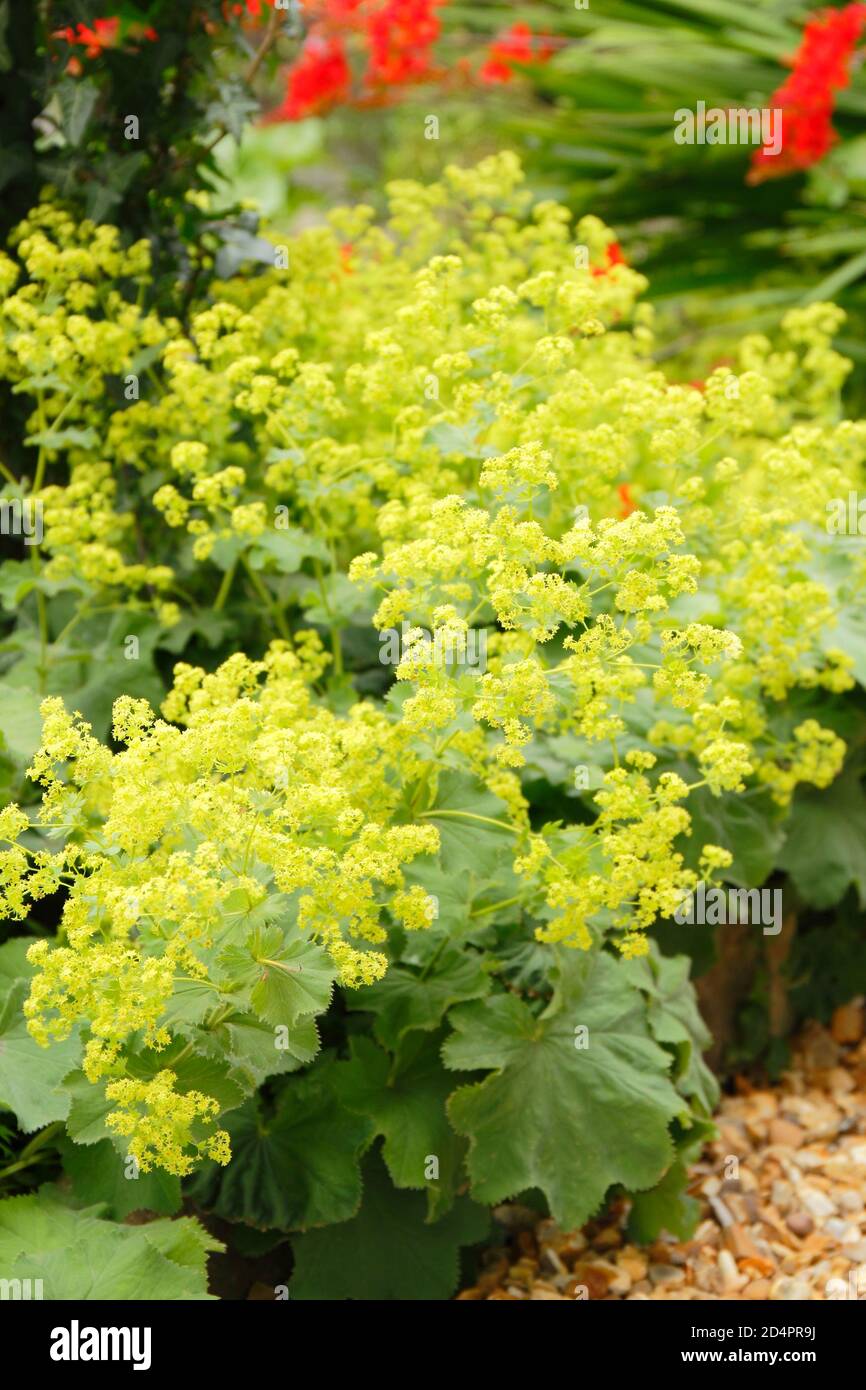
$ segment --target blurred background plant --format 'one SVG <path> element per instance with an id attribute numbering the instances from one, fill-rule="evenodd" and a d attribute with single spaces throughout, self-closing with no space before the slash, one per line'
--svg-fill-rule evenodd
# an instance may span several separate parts
<path id="1" fill-rule="evenodd" d="M 518 7 L 478 0 L 201 0 L 181 8 L 165 0 L 41 0 L 32 6 L 0 4 L 0 135 L 3 232 L 22 215 L 40 181 L 51 183 L 97 221 L 110 220 L 152 240 L 165 277 L 185 279 L 193 293 L 212 269 L 222 277 L 264 253 L 248 201 L 286 231 L 318 206 L 351 196 L 381 204 L 383 177 L 436 176 L 444 162 L 476 158 L 509 144 L 518 149 L 535 187 L 583 212 L 589 207 L 616 228 L 629 261 L 648 273 L 663 319 L 661 358 L 723 355 L 728 334 L 773 327 L 792 303 L 833 297 L 852 315 L 838 345 L 864 369 L 863 315 L 866 308 L 866 78 L 863 71 L 866 4 L 814 7 L 799 0 L 714 4 L 708 0 L 533 0 Z M 744 144 L 676 143 L 674 114 L 701 101 L 711 108 L 780 108 L 785 112 L 783 150 L 775 160 Z"/>
<path id="2" fill-rule="evenodd" d="M 851 317 L 837 345 L 855 360 L 854 390 L 862 397 L 866 351 L 861 330 L 866 302 L 866 81 L 862 66 L 866 5 L 850 4 L 818 8 L 793 0 L 715 5 L 709 0 L 538 0 L 516 7 L 480 0 L 467 4 L 428 0 L 321 0 L 301 7 L 311 26 L 298 56 L 269 91 L 261 84 L 267 124 L 251 127 L 238 147 L 227 139 L 216 152 L 221 171 L 239 195 L 260 196 L 278 224 L 297 215 L 299 204 L 341 195 L 379 202 L 382 177 L 433 176 L 448 159 L 480 156 L 507 145 L 518 149 L 535 187 L 583 212 L 590 207 L 616 228 L 629 261 L 648 274 L 662 318 L 660 359 L 708 367 L 741 331 L 772 329 L 791 304 L 833 298 Z M 699 101 L 711 108 L 783 109 L 784 147 L 776 159 L 744 144 L 676 143 L 676 112 L 695 109 Z M 372 16 L 385 24 L 402 59 L 378 66 Z"/>

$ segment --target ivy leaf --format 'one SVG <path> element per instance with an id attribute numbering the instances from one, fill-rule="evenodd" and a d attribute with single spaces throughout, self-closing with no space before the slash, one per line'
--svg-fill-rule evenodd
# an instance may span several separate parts
<path id="1" fill-rule="evenodd" d="M 370 1122 L 347 1110 L 335 1092 L 336 1069 L 344 1065 L 326 1057 L 302 1077 L 292 1078 L 281 1092 L 272 1115 L 268 1115 L 259 1096 L 225 1119 L 232 1146 L 233 1161 L 224 1169 L 208 1163 L 193 1180 L 190 1191 L 201 1204 L 225 1219 L 260 1228 L 301 1229 L 349 1219 L 357 1210 L 361 1197 L 359 1154 L 370 1139 Z"/>
<path id="2" fill-rule="evenodd" d="M 819 792 L 800 791 L 795 798 L 791 811 L 786 842 L 779 858 L 779 866 L 788 871 L 796 888 L 809 905 L 819 908 L 829 908 L 842 900 L 851 885 L 856 887 L 861 907 L 866 907 L 866 799 L 857 767 L 850 767 L 842 773 L 830 787 Z"/>
<path id="3" fill-rule="evenodd" d="M 364 1200 L 360 1211 L 352 1220 L 298 1237 L 293 1242 L 295 1264 L 291 1287 L 292 1297 L 301 1300 L 441 1300 L 449 1298 L 457 1286 L 459 1274 L 458 1248 L 483 1241 L 489 1230 L 489 1214 L 466 1197 L 459 1198 L 446 1217 L 432 1225 L 426 1223 L 424 1198 L 419 1194 L 395 1191 L 379 1155 L 371 1155 L 364 1168 Z"/>
<path id="4" fill-rule="evenodd" d="M 505 993 L 486 1001 L 457 1006 L 448 1016 L 456 1031 L 442 1051 L 446 1066 L 467 1070 L 495 1069 L 483 1082 L 458 1089 L 449 1100 L 448 1115 L 456 1130 L 470 1139 L 468 1168 L 475 1199 L 494 1204 L 533 1186 L 545 1191 L 553 1216 L 566 1228 L 578 1227 L 598 1209 L 609 1186 L 618 1182 L 631 1191 L 657 1183 L 675 1156 L 667 1125 L 685 1109 L 668 1076 L 670 1057 L 650 1036 L 642 996 L 630 983 L 622 963 L 601 952 L 588 960 L 561 957 L 558 988 L 551 1006 L 538 1018 L 519 998 Z"/>
<path id="5" fill-rule="evenodd" d="M 64 1078 L 79 1065 L 82 1051 L 76 1028 L 66 1041 L 42 1047 L 29 1034 L 22 1007 L 29 992 L 27 981 L 16 981 L 11 987 L 0 1010 L 0 1105 L 14 1112 L 20 1127 L 24 1132 L 30 1132 L 67 1117 L 70 1109 L 70 1096 L 60 1088 Z"/>
<path id="6" fill-rule="evenodd" d="M 428 962 L 416 971 L 405 965 L 393 965 L 379 982 L 347 993 L 350 1009 L 373 1011 L 375 1015 L 373 1027 L 377 1038 L 388 1050 L 395 1050 L 401 1038 L 412 1030 L 430 1031 L 438 1028 L 447 1010 L 454 1004 L 483 997 L 489 991 L 490 983 L 477 955 L 449 945 L 442 949 L 443 936 L 439 935 L 426 939 L 426 935 L 419 952 Z"/>
<path id="7" fill-rule="evenodd" d="M 104 1220 L 96 1209 L 75 1210 L 62 1200 L 55 1189 L 45 1185 L 39 1192 L 0 1201 L 0 1268 L 5 1278 L 41 1280 L 45 1300 L 170 1301 L 208 1299 L 205 1260 L 207 1250 L 223 1249 L 191 1218 L 136 1227 Z"/>
<path id="8" fill-rule="evenodd" d="M 99 89 L 90 78 L 75 78 L 61 81 L 56 88 L 56 94 L 60 107 L 64 135 L 73 147 L 78 147 L 89 122 L 99 96 Z"/>
<path id="9" fill-rule="evenodd" d="M 666 957 L 654 948 L 650 956 L 625 962 L 625 970 L 635 985 L 648 996 L 647 1015 L 651 1032 L 657 1043 L 674 1045 L 681 1059 L 675 1079 L 678 1090 L 687 1098 L 697 1100 L 707 1113 L 712 1113 L 719 1096 L 719 1088 L 714 1076 L 704 1062 L 701 1055 L 711 1044 L 712 1038 L 699 1012 L 695 993 L 690 981 L 690 961 L 686 956 Z"/>
<path id="10" fill-rule="evenodd" d="M 64 1141 L 62 1148 L 63 1169 L 69 1178 L 75 1198 L 84 1203 L 104 1203 L 108 1215 L 120 1221 L 134 1211 L 149 1211 L 169 1216 L 179 1210 L 181 1203 L 180 1179 L 160 1169 L 127 1178 L 125 1160 L 109 1140 L 102 1140 L 88 1149 L 74 1142 Z"/>
<path id="11" fill-rule="evenodd" d="M 340 1068 L 337 1080 L 338 1092 L 347 1108 L 368 1118 L 375 1134 L 384 1137 L 382 1155 L 396 1188 L 428 1189 L 430 1216 L 439 1216 L 452 1206 L 466 1142 L 455 1135 L 446 1117 L 445 1102 L 453 1086 L 453 1078 L 443 1068 L 436 1039 L 415 1037 L 407 1054 L 402 1054 L 394 1063 L 369 1037 L 357 1036 L 350 1040 L 351 1060 Z M 430 1179 L 426 1175 L 431 1157 L 437 1159 L 438 1175 Z"/>

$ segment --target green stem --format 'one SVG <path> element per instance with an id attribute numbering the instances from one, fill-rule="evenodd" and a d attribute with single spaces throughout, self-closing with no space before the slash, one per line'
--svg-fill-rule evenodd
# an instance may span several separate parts
<path id="1" fill-rule="evenodd" d="M 220 612 L 223 608 L 228 597 L 237 567 L 238 563 L 237 557 L 224 573 L 221 583 L 212 607 L 212 612 Z"/>
<path id="2" fill-rule="evenodd" d="M 334 673 L 339 676 L 343 674 L 343 660 L 341 640 L 337 624 L 333 622 L 333 614 L 324 583 L 324 575 L 321 563 L 318 559 L 314 558 L 313 565 L 321 596 L 323 607 L 329 619 L 329 629 L 330 633 L 334 668 Z"/>
<path id="3" fill-rule="evenodd" d="M 521 895 L 517 895 L 508 899 L 474 910 L 469 913 L 470 918 L 479 917 L 516 904 L 522 901 Z"/>
<path id="4" fill-rule="evenodd" d="M 243 559 L 243 567 L 255 591 L 264 604 L 280 634 L 285 640 L 290 640 L 290 633 L 279 606 L 272 598 L 261 578 L 247 561 Z"/>
<path id="5" fill-rule="evenodd" d="M 33 1138 L 24 1148 L 16 1161 L 0 1170 L 0 1180 L 37 1162 L 41 1156 L 39 1151 L 47 1145 L 64 1127 L 63 1123 L 59 1121 L 49 1125 Z"/>
<path id="6" fill-rule="evenodd" d="M 515 835 L 519 836 L 522 832 L 517 828 L 503 821 L 474 813 L 456 810 L 440 809 L 433 810 L 419 813 L 419 818 L 457 818 L 466 819 L 491 825 L 504 829 Z"/>
<path id="7" fill-rule="evenodd" d="M 433 968 L 440 956 L 444 948 L 450 939 L 446 933 L 442 938 L 425 966 L 422 970 L 420 976 L 420 980 L 425 980 Z"/>

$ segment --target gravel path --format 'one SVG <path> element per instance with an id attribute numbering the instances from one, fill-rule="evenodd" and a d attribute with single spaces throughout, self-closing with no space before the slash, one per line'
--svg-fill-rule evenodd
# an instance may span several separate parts
<path id="1" fill-rule="evenodd" d="M 691 1170 L 690 1193 L 701 1201 L 702 1214 L 693 1238 L 684 1242 L 665 1235 L 649 1248 L 630 1244 L 624 1232 L 628 1204 L 622 1203 L 579 1232 L 562 1232 L 553 1222 L 512 1203 L 496 1209 L 503 1239 L 475 1284 L 458 1295 L 463 1300 L 560 1300 L 589 1299 L 817 1300 L 866 1297 L 866 1015 L 862 999 L 836 1010 L 829 1031 L 813 1023 L 796 1042 L 791 1066 L 777 1086 L 764 1089 L 739 1076 L 717 1111 L 718 1136 Z"/>

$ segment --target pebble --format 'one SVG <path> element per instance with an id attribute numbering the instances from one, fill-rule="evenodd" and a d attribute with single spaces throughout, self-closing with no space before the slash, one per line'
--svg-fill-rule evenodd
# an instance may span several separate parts
<path id="1" fill-rule="evenodd" d="M 830 1027 L 831 1035 L 836 1042 L 842 1044 L 851 1044 L 859 1042 L 863 1038 L 865 1021 L 864 1016 L 864 1003 L 861 997 L 837 1008 L 833 1014 Z"/>
<path id="2" fill-rule="evenodd" d="M 817 1221 L 836 1214 L 836 1205 L 825 1194 L 817 1189 L 803 1186 L 799 1193 L 799 1198 L 803 1205 Z"/>
<path id="3" fill-rule="evenodd" d="M 803 1279 L 783 1277 L 775 1281 L 770 1288 L 769 1297 L 771 1301 L 802 1301 L 810 1299 L 812 1290 L 809 1284 Z"/>
<path id="4" fill-rule="evenodd" d="M 823 1228 L 826 1233 L 841 1243 L 849 1243 L 856 1240 L 859 1236 L 859 1231 L 857 1227 L 837 1217 L 833 1217 L 825 1222 Z"/>
<path id="5" fill-rule="evenodd" d="M 810 1234 L 814 1227 L 814 1222 L 811 1216 L 807 1212 L 799 1211 L 789 1212 L 785 1223 L 789 1230 L 795 1235 L 802 1238 Z"/>
<path id="6" fill-rule="evenodd" d="M 770 1296 L 770 1281 L 766 1278 L 751 1281 L 742 1291 L 742 1298 L 751 1301 L 761 1301 L 768 1300 Z"/>
<path id="7" fill-rule="evenodd" d="M 745 1276 L 740 1274 L 733 1256 L 728 1250 L 720 1250 L 717 1259 L 717 1263 L 722 1291 L 731 1292 L 742 1288 L 748 1281 Z"/>
<path id="8" fill-rule="evenodd" d="M 794 1190 L 791 1184 L 779 1179 L 773 1181 L 771 1189 L 771 1197 L 774 1205 L 781 1211 L 787 1210 L 790 1206 L 794 1194 Z"/>
<path id="9" fill-rule="evenodd" d="M 806 1133 L 799 1125 L 782 1118 L 775 1118 L 769 1123 L 768 1135 L 770 1143 L 798 1149 L 806 1138 Z"/>

